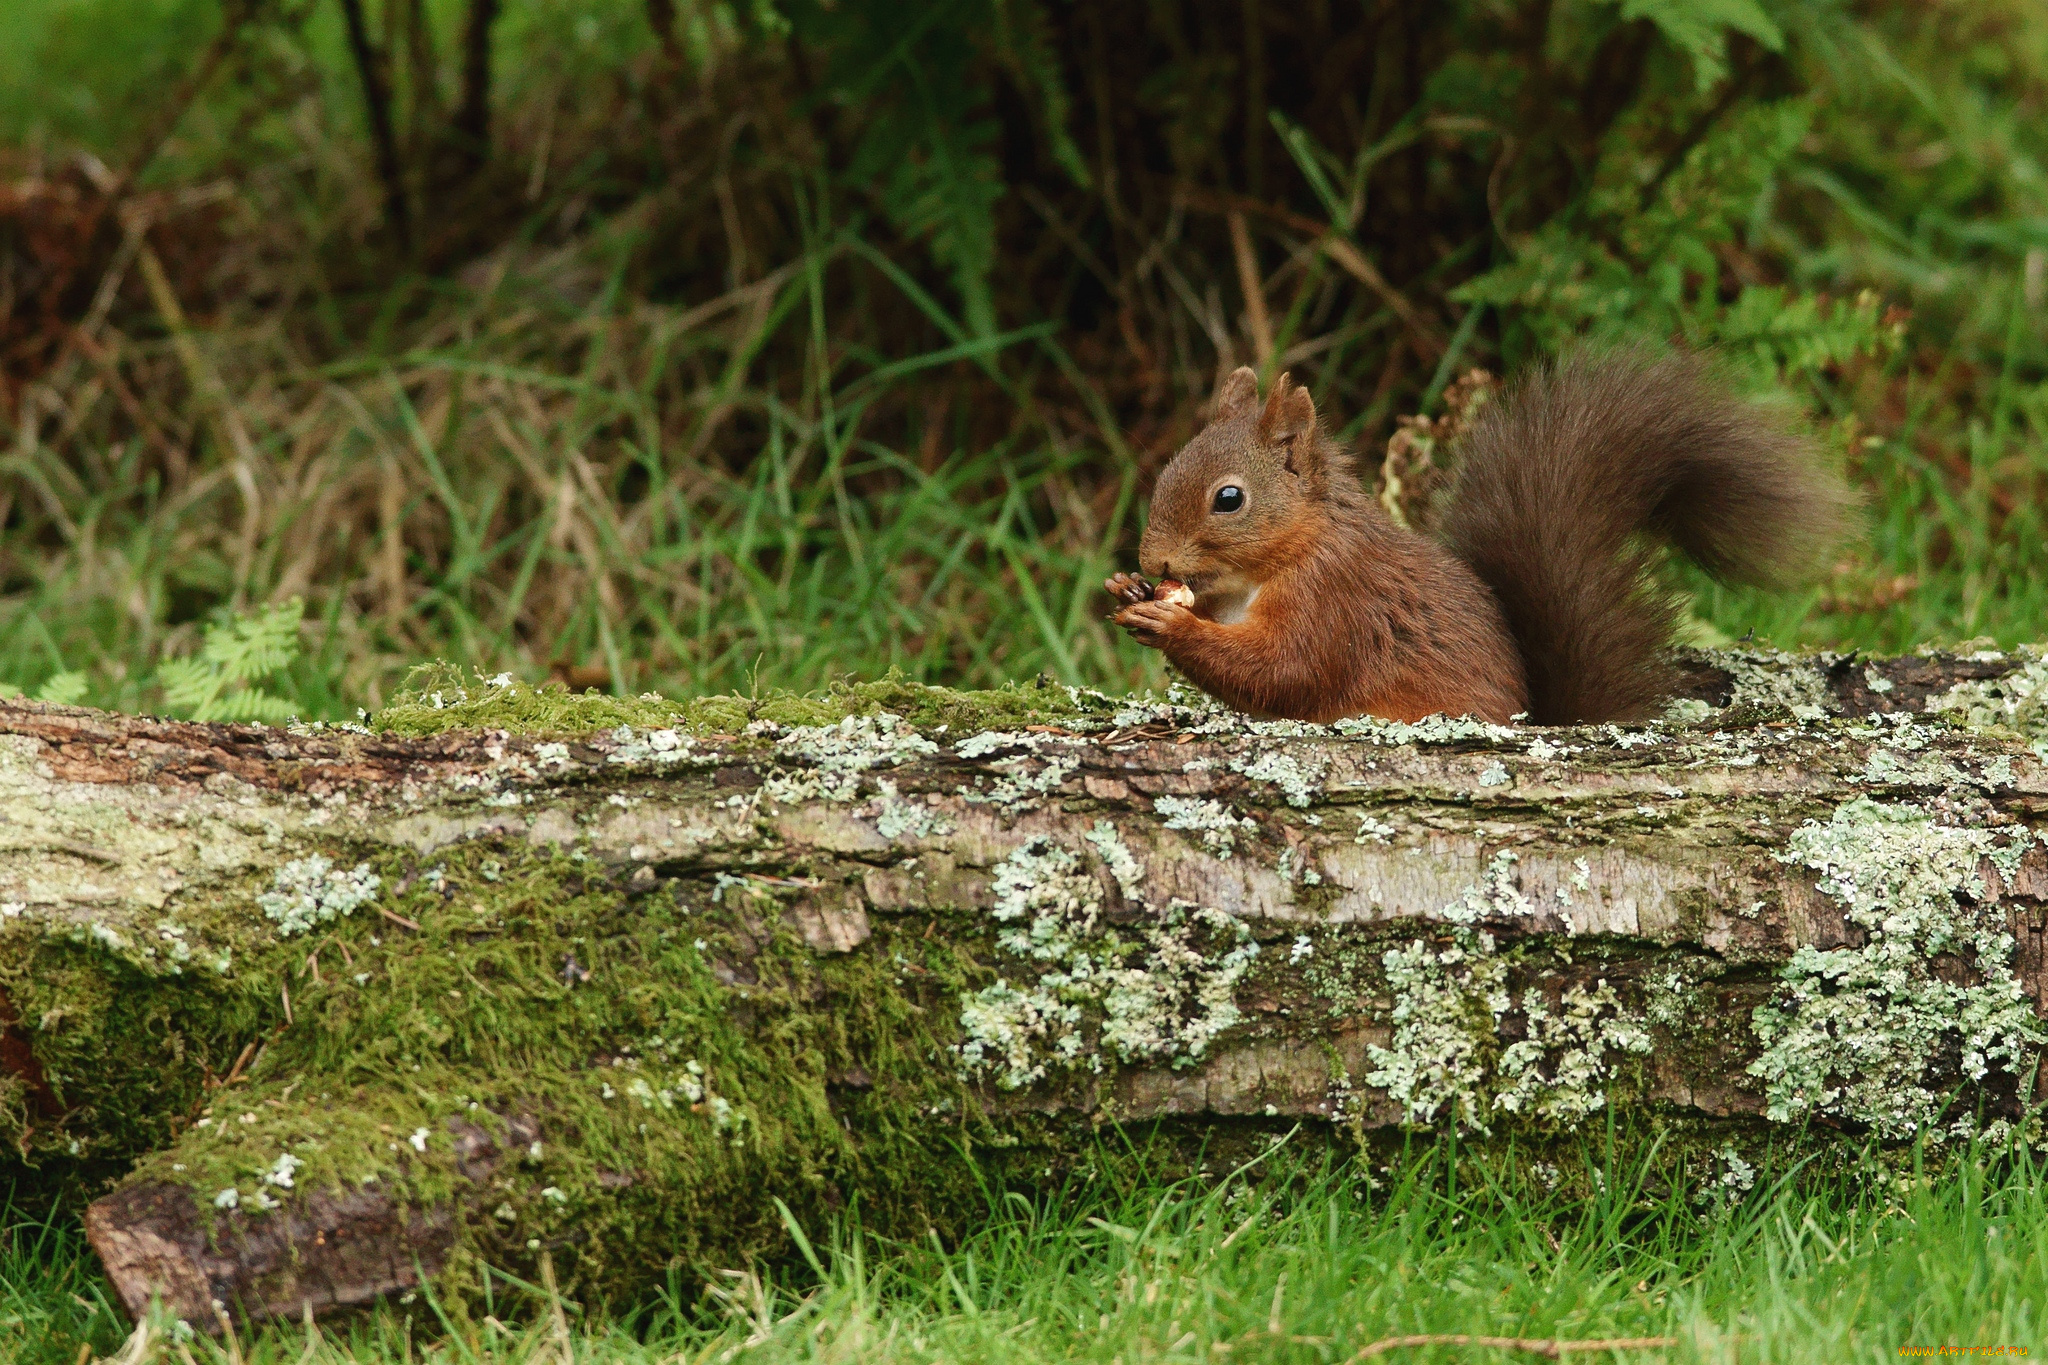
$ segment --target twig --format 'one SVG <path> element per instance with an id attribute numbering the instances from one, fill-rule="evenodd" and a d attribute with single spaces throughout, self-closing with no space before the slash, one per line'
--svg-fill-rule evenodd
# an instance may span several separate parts
<path id="1" fill-rule="evenodd" d="M 1241 291 L 1245 301 L 1247 322 L 1254 348 L 1257 368 L 1264 374 L 1272 357 L 1273 341 L 1263 282 L 1244 215 L 1241 211 L 1233 209 L 1226 214 Z"/>
<path id="2" fill-rule="evenodd" d="M 1035 211 L 1085 267 L 1122 303 L 1128 303 L 1130 292 L 1126 283 L 1115 278 L 1090 245 L 1078 235 L 1047 197 L 1035 187 L 1027 184 L 1020 187 L 1018 192 L 1023 201 Z"/>
<path id="3" fill-rule="evenodd" d="M 1462 1334 L 1418 1334 L 1383 1338 L 1368 1345 L 1349 1358 L 1345 1365 L 1351 1365 L 1398 1348 L 1438 1345 L 1476 1346 L 1524 1351 L 1555 1359 L 1573 1352 L 1668 1348 L 1675 1344 L 1675 1338 L 1666 1336 L 1580 1340 L 1513 1338 Z"/>
<path id="4" fill-rule="evenodd" d="M 1253 1210 L 1215 1249 L 1216 1254 L 1226 1249 L 1231 1245 L 1245 1232 L 1251 1228 L 1263 1210 Z"/>
<path id="5" fill-rule="evenodd" d="M 1409 345 L 1408 339 L 1404 336 L 1395 338 L 1389 349 L 1386 362 L 1376 383 L 1371 397 L 1363 410 L 1370 421 L 1380 421 L 1383 406 L 1389 402 L 1404 369 Z"/>
<path id="6" fill-rule="evenodd" d="M 1446 343 L 1423 313 L 1376 268 L 1349 240 L 1327 224 L 1286 209 L 1236 195 L 1224 194 L 1181 184 L 1175 193 L 1186 206 L 1208 212 L 1256 214 L 1308 236 L 1314 248 L 1377 294 L 1402 321 L 1418 343 L 1432 358 L 1442 355 Z"/>
<path id="7" fill-rule="evenodd" d="M 561 1354 L 561 1365 L 576 1365 L 573 1347 L 552 1262 L 551 1252 L 542 1250 L 539 1261 L 544 1287 L 548 1296 L 552 1321 L 552 1335 Z"/>
<path id="8" fill-rule="evenodd" d="M 148 444 L 162 457 L 167 472 L 175 484 L 183 484 L 183 456 L 141 402 L 120 371 L 113 354 L 84 327 L 74 327 L 67 333 L 67 340 L 97 369 L 108 388 Z"/>
<path id="9" fill-rule="evenodd" d="M 209 84 L 220 66 L 239 40 L 243 26 L 253 18 L 254 5 L 232 3 L 227 8 L 220 31 L 194 71 L 190 73 L 167 102 L 120 174 L 117 187 L 110 199 L 123 197 L 153 161 L 187 111 Z"/>
<path id="10" fill-rule="evenodd" d="M 307 1340 L 299 1365 L 311 1365 L 321 1342 L 321 1334 L 314 1318 L 310 1298 L 302 1299 L 302 1324 Z"/>
<path id="11" fill-rule="evenodd" d="M 119 854 L 106 849 L 66 839 L 54 839 L 42 847 L 51 851 L 67 853 L 82 859 L 118 867 L 123 861 Z"/>
<path id="12" fill-rule="evenodd" d="M 1420 349 L 1427 350 L 1432 356 L 1442 356 L 1446 343 L 1409 300 L 1391 285 L 1372 263 L 1349 241 L 1333 233 L 1327 233 L 1314 243 L 1330 260 L 1379 295 L 1402 320 Z"/>
<path id="13" fill-rule="evenodd" d="M 233 1064 L 229 1073 L 219 1084 L 218 1088 L 225 1088 L 234 1084 L 240 1079 L 246 1066 L 259 1048 L 259 1042 L 251 1042 L 244 1047 Z"/>
<path id="14" fill-rule="evenodd" d="M 137 222 L 131 228 L 138 236 L 137 263 L 153 303 L 171 337 L 173 348 L 195 394 L 210 399 L 220 438 L 232 458 L 232 474 L 243 499 L 243 515 L 234 588 L 237 597 L 246 590 L 260 524 L 261 498 L 253 472 L 262 460 L 221 377 L 213 370 L 191 335 L 185 315 L 160 260 L 146 239 L 147 225 Z"/>
<path id="15" fill-rule="evenodd" d="M 557 95 L 548 101 L 546 117 L 535 146 L 533 164 L 524 192 L 524 198 L 527 203 L 539 202 L 545 186 L 553 137 L 561 98 Z"/>
<path id="16" fill-rule="evenodd" d="M 222 1330 L 222 1336 L 228 1351 L 230 1365 L 244 1365 L 244 1361 L 233 1322 L 219 1302 L 215 1301 L 212 1311 Z"/>
<path id="17" fill-rule="evenodd" d="M 384 918 L 415 932 L 420 932 L 422 928 L 419 924 L 384 907 L 379 907 L 379 912 Z"/>
<path id="18" fill-rule="evenodd" d="M 136 231 L 124 231 L 121 243 L 100 279 L 92 302 L 77 329 L 89 335 L 96 333 L 109 315 L 127 271 L 133 262 L 140 243 Z M 78 163 L 104 195 L 110 195 L 118 189 L 119 180 L 87 152 L 78 156 Z"/>

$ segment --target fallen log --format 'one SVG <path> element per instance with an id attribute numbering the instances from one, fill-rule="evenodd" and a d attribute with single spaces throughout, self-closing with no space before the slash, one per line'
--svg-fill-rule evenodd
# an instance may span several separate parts
<path id="1" fill-rule="evenodd" d="M 1620 1111 L 1719 1179 L 1735 1179 L 1761 1144 L 1835 1132 L 1897 1142 L 2027 1124 L 2048 996 L 2048 658 L 1988 653 L 1875 660 L 1724 653 L 1693 658 L 1692 695 L 1659 724 L 1543 730 L 1435 718 L 1414 725 L 1253 723 L 1184 699 L 1112 698 L 1049 684 L 967 694 L 881 682 L 810 699 L 613 700 L 435 675 L 367 727 L 205 725 L 0 701 L 0 1126 L 14 1177 L 119 1170 L 87 1230 L 131 1311 L 155 1297 L 192 1323 L 340 1310 L 435 1279 L 453 1294 L 485 1263 L 525 1270 L 545 1252 L 587 1293 L 641 1288 L 669 1260 L 702 1269 L 783 1245 L 786 1224 L 857 1204 L 868 1223 L 921 1230 L 975 1206 L 978 1178 L 1055 1178 L 1116 1158 L 1108 1126 L 1218 1167 L 1302 1124 L 1345 1143 L 1443 1124 L 1540 1143 Z"/>

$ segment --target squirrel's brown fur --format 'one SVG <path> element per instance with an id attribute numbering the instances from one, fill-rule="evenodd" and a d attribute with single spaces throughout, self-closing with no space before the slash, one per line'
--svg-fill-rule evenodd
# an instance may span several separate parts
<path id="1" fill-rule="evenodd" d="M 1581 357 L 1535 372 L 1483 410 L 1466 438 L 1457 482 L 1444 516 L 1441 541 L 1397 527 L 1364 491 L 1349 454 L 1324 435 L 1308 394 L 1282 374 L 1262 406 L 1249 368 L 1226 379 L 1213 420 L 1161 471 L 1139 557 L 1145 574 L 1183 580 L 1197 595 L 1193 609 L 1153 600 L 1144 581 L 1120 573 L 1105 585 L 1127 603 L 1115 619 L 1221 700 L 1256 714 L 1322 721 L 1363 714 L 1406 720 L 1437 712 L 1551 724 L 1647 718 L 1667 700 L 1674 677 L 1667 655 L 1679 608 L 1650 574 L 1660 542 L 1673 545 L 1719 579 L 1771 583 L 1793 577 L 1840 534 L 1851 499 L 1805 443 L 1754 406 L 1718 391 L 1697 360 L 1621 354 Z M 1238 511 L 1215 511 L 1219 489 L 1242 489 Z"/>

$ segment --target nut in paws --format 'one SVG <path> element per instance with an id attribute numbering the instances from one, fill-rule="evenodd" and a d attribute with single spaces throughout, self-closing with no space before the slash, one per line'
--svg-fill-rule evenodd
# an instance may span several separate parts
<path id="1" fill-rule="evenodd" d="M 1126 607 L 1114 617 L 1115 622 L 1131 633 L 1141 644 L 1153 644 L 1194 618 L 1186 606 L 1157 600 L 1138 603 Z"/>

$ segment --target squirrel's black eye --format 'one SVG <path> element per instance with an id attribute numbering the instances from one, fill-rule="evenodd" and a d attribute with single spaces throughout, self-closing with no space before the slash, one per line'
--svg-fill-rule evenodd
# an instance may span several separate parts
<path id="1" fill-rule="evenodd" d="M 1242 489 L 1234 485 L 1227 485 L 1217 490 L 1212 501 L 1212 511 L 1219 513 L 1233 513 L 1242 509 L 1245 503 L 1245 496 Z"/>

